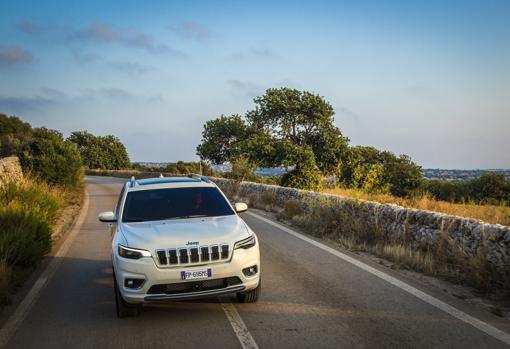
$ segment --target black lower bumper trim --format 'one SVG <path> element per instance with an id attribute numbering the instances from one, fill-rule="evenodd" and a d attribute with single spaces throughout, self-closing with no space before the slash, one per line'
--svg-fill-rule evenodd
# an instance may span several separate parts
<path id="1" fill-rule="evenodd" d="M 167 301 L 176 300 L 186 300 L 211 297 L 221 295 L 243 291 L 246 287 L 243 285 L 236 285 L 238 286 L 233 286 L 222 289 L 213 290 L 207 291 L 199 291 L 190 293 L 186 293 L 169 295 L 165 294 L 147 296 L 143 299 L 147 302 Z"/>

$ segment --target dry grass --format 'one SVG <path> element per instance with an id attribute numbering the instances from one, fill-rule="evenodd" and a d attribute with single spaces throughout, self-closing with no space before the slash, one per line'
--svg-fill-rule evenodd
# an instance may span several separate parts
<path id="1" fill-rule="evenodd" d="M 459 204 L 436 200 L 426 195 L 421 197 L 413 198 L 402 198 L 386 194 L 370 194 L 358 190 L 338 188 L 332 189 L 324 189 L 324 192 L 332 194 L 383 203 L 390 203 L 405 207 L 440 212 L 446 214 L 479 219 L 488 223 L 499 224 L 510 226 L 510 207 L 489 205 L 479 205 L 471 203 Z"/>
<path id="2" fill-rule="evenodd" d="M 16 183 L 16 187 L 0 188 L 0 196 L 3 200 L 4 209 L 8 207 L 21 209 L 35 216 L 36 221 L 40 224 L 46 224 L 49 228 L 49 235 L 60 231 L 71 224 L 73 218 L 77 213 L 82 202 L 84 191 L 83 184 L 73 189 L 61 186 L 49 185 L 28 176 Z M 33 248 L 27 241 L 34 238 L 29 235 L 25 236 L 22 233 L 28 230 L 30 225 L 21 219 L 13 223 L 2 231 L 0 249 L 1 254 L 0 259 L 0 305 L 10 303 L 10 294 L 14 292 L 23 284 L 35 267 L 37 260 L 45 253 Z M 9 255 L 10 251 L 17 251 L 11 247 L 13 242 L 3 235 L 16 229 L 16 238 L 19 243 L 24 245 L 32 256 L 41 255 L 33 260 L 19 265 L 13 255 L 19 256 L 18 252 L 13 252 Z M 9 212 L 2 211 L 3 220 L 9 218 Z M 51 248 L 51 241 L 54 236 L 49 236 L 47 249 Z M 38 232 L 41 241 L 46 238 Z"/>

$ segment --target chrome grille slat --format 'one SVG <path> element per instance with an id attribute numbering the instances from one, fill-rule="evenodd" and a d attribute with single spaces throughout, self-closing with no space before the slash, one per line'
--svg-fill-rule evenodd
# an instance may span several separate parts
<path id="1" fill-rule="evenodd" d="M 156 260 L 160 266 L 166 266 L 191 265 L 209 262 L 217 262 L 227 260 L 230 256 L 230 246 L 227 244 L 216 244 L 209 246 L 205 245 L 201 246 L 170 248 L 156 250 Z"/>

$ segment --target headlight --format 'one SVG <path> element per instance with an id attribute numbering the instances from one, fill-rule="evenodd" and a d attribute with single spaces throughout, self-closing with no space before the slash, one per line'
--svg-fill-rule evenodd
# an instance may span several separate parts
<path id="1" fill-rule="evenodd" d="M 143 257 L 151 257 L 151 255 L 149 251 L 137 249 L 130 248 L 123 246 L 119 244 L 118 247 L 118 254 L 122 257 L 130 259 L 139 259 Z"/>
<path id="2" fill-rule="evenodd" d="M 240 248 L 244 249 L 248 249 L 256 245 L 256 240 L 254 235 L 240 241 L 236 242 L 234 246 L 234 249 L 238 249 Z"/>

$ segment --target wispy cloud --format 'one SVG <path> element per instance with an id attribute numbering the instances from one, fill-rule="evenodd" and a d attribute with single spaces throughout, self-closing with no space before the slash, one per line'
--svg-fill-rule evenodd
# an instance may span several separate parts
<path id="1" fill-rule="evenodd" d="M 117 87 L 107 87 L 95 89 L 88 89 L 78 94 L 71 94 L 49 87 L 42 87 L 35 96 L 0 96 L 0 111 L 19 115 L 27 112 L 38 111 L 42 111 L 50 107 L 57 105 L 66 105 L 86 102 L 88 105 L 92 102 L 104 102 L 117 104 L 138 103 L 157 103 L 165 101 L 160 94 L 142 94 L 136 93 Z"/>
<path id="2" fill-rule="evenodd" d="M 130 74 L 141 74 L 154 70 L 154 68 L 147 66 L 134 62 L 106 62 L 106 65 L 112 69 L 117 71 L 120 72 Z"/>
<path id="3" fill-rule="evenodd" d="M 275 52 L 267 48 L 251 48 L 250 53 L 255 56 L 260 57 L 267 59 L 278 59 L 279 57 Z"/>
<path id="4" fill-rule="evenodd" d="M 85 64 L 101 61 L 104 59 L 102 56 L 92 53 L 82 52 L 84 51 L 78 50 L 73 50 L 72 52 L 73 56 L 76 60 L 78 63 Z"/>
<path id="5" fill-rule="evenodd" d="M 71 33 L 70 37 L 78 39 L 87 39 L 102 42 L 113 42 L 121 39 L 121 35 L 110 27 L 110 25 L 102 23 L 93 23 L 88 27 L 79 29 Z"/>
<path id="6" fill-rule="evenodd" d="M 183 38 L 188 39 L 200 41 L 204 41 L 210 39 L 211 35 L 209 28 L 202 24 L 197 22 L 191 21 L 187 21 L 182 23 L 177 26 L 170 26 L 170 29 L 177 33 Z"/>
<path id="7" fill-rule="evenodd" d="M 232 53 L 226 57 L 229 60 L 242 60 L 252 58 L 259 58 L 267 60 L 276 60 L 281 58 L 277 53 L 270 49 L 266 48 L 261 48 L 253 47 L 246 51 L 240 51 Z"/>
<path id="8" fill-rule="evenodd" d="M 149 34 L 145 32 L 135 29 L 117 28 L 108 23 L 94 22 L 87 26 L 79 28 L 66 27 L 55 24 L 42 24 L 29 21 L 24 21 L 17 24 L 17 29 L 29 35 L 46 34 L 59 37 L 68 42 L 78 42 L 87 41 L 105 44 L 117 44 L 143 50 L 151 54 L 168 54 L 177 57 L 185 57 L 184 53 L 177 49 L 173 48 Z"/>
<path id="9" fill-rule="evenodd" d="M 128 74 L 142 74 L 155 69 L 154 68 L 135 62 L 129 62 L 109 61 L 104 57 L 93 53 L 89 53 L 78 50 L 73 50 L 73 56 L 78 64 L 94 64 L 96 63 L 111 69 L 112 70 Z"/>
<path id="10" fill-rule="evenodd" d="M 39 97 L 12 97 L 0 96 L 0 110 L 8 113 L 15 114 L 22 114 L 29 111 L 40 110 L 55 104 L 57 102 L 54 100 L 49 98 Z"/>
<path id="11" fill-rule="evenodd" d="M 0 65 L 10 66 L 29 63 L 33 60 L 32 54 L 26 50 L 22 48 L 13 46 L 6 47 L 0 47 Z"/>
<path id="12" fill-rule="evenodd" d="M 264 89 L 261 85 L 255 83 L 234 79 L 230 79 L 232 80 L 227 80 L 227 83 L 233 91 L 234 93 L 241 94 L 245 95 L 251 98 L 253 98 L 263 93 Z"/>
<path id="13" fill-rule="evenodd" d="M 90 26 L 73 31 L 68 36 L 68 40 L 86 40 L 100 43 L 109 44 L 115 43 L 130 47 L 141 49 L 152 54 L 170 54 L 174 56 L 185 56 L 182 52 L 176 49 L 172 48 L 166 44 L 159 41 L 152 36 L 144 32 L 130 29 L 126 30 L 117 29 L 106 23 L 92 23 Z"/>
<path id="14" fill-rule="evenodd" d="M 17 24 L 16 27 L 18 30 L 26 34 L 34 35 L 38 34 L 47 33 L 53 31 L 62 30 L 57 25 L 53 24 L 43 24 L 30 21 L 22 21 Z"/>

